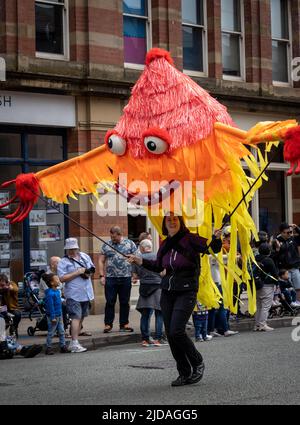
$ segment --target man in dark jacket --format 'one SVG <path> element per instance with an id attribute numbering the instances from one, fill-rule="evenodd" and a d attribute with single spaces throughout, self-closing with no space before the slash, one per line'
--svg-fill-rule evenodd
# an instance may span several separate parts
<path id="1" fill-rule="evenodd" d="M 257 309 L 255 315 L 255 331 L 270 331 L 275 330 L 267 325 L 268 313 L 271 307 L 274 295 L 274 285 L 277 283 L 278 273 L 277 269 L 273 260 L 270 256 L 271 252 L 270 247 L 268 243 L 262 243 L 259 248 L 259 254 L 255 258 L 256 261 L 261 271 L 261 276 L 263 283 L 262 288 L 256 290 L 256 299 Z"/>
<path id="2" fill-rule="evenodd" d="M 300 270 L 299 272 L 300 262 L 299 250 L 300 244 L 300 237 L 296 235 L 293 237 L 293 232 L 300 234 L 300 229 L 295 225 L 290 226 L 290 225 L 286 223 L 282 223 L 280 226 L 280 235 L 277 236 L 277 240 L 274 253 L 273 251 L 273 258 L 278 269 L 287 269 L 289 272 L 289 278 L 292 283 L 297 295 L 297 300 L 300 301 Z"/>

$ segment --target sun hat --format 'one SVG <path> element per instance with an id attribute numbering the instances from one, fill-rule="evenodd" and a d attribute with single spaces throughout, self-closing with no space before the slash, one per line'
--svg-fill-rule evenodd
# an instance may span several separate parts
<path id="1" fill-rule="evenodd" d="M 69 238 L 65 240 L 65 244 L 64 248 L 65 250 L 74 249 L 79 249 L 79 247 L 78 242 L 76 238 Z"/>

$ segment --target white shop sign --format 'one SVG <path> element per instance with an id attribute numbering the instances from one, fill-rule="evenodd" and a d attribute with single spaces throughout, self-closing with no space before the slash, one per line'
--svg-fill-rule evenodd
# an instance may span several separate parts
<path id="1" fill-rule="evenodd" d="M 75 127 L 76 123 L 75 104 L 75 98 L 71 96 L 53 95 L 7 91 L 0 91 L 0 124 L 18 124 L 42 126 L 69 127 Z"/>

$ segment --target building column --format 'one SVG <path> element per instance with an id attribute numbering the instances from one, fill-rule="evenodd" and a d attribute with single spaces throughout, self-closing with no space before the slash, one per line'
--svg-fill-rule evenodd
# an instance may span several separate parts
<path id="1" fill-rule="evenodd" d="M 273 94 L 272 62 L 272 48 L 271 21 L 271 15 L 270 0 L 259 0 L 259 20 L 257 24 L 259 28 L 260 32 L 260 38 L 259 42 L 260 46 L 260 53 L 259 55 L 261 59 L 260 64 L 260 74 L 261 96 Z"/>
<path id="2" fill-rule="evenodd" d="M 259 83 L 260 79 L 260 46 L 259 29 L 259 25 L 257 17 L 259 16 L 259 4 L 258 0 L 245 0 L 244 3 L 245 29 L 245 46 L 246 68 L 246 83 Z"/>
<path id="3" fill-rule="evenodd" d="M 208 77 L 218 80 L 222 80 L 223 69 L 222 66 L 222 49 L 221 26 L 221 0 L 214 1 L 207 1 L 207 27 L 208 35 Z"/>
<path id="4" fill-rule="evenodd" d="M 106 78 L 110 80 L 117 79 L 122 79 L 124 66 L 123 20 L 123 4 L 121 0 L 102 0 L 100 3 L 99 0 L 89 0 L 87 13 L 88 25 L 87 41 L 88 49 L 88 57 L 89 67 L 88 74 L 90 78 Z"/>

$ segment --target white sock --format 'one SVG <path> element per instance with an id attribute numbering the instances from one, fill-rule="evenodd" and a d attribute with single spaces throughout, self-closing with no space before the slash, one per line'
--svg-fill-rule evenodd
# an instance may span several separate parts
<path id="1" fill-rule="evenodd" d="M 76 340 L 72 340 L 72 341 L 74 345 L 78 345 L 79 343 L 77 339 Z"/>

